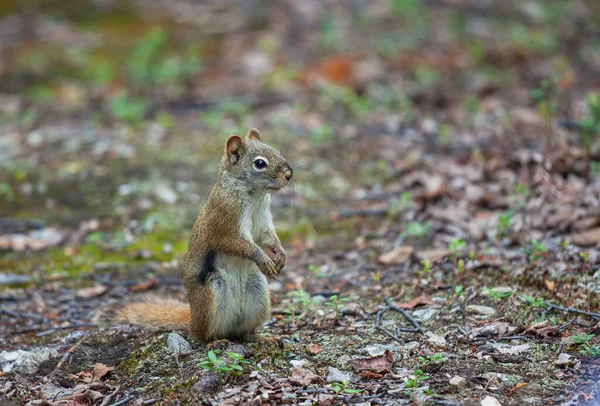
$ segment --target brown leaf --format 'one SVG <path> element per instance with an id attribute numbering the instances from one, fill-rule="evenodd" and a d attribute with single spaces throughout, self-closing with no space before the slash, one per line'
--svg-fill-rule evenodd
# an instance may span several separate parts
<path id="1" fill-rule="evenodd" d="M 582 246 L 594 246 L 600 243 L 600 228 L 595 228 L 584 232 L 571 234 L 568 239 L 571 243 Z"/>
<path id="2" fill-rule="evenodd" d="M 104 285 L 96 285 L 96 286 L 88 288 L 78 289 L 75 296 L 80 299 L 89 299 L 93 298 L 98 297 L 107 292 L 109 288 L 108 286 Z"/>
<path id="3" fill-rule="evenodd" d="M 421 259 L 430 261 L 432 263 L 440 262 L 451 253 L 448 249 L 442 249 L 435 249 L 419 251 L 416 255 Z"/>
<path id="4" fill-rule="evenodd" d="M 425 191 L 416 196 L 415 199 L 421 201 L 429 201 L 436 200 L 442 197 L 446 192 L 446 183 L 443 177 L 436 175 L 427 177 L 425 185 Z"/>
<path id="5" fill-rule="evenodd" d="M 321 352 L 321 348 L 320 346 L 316 344 L 312 344 L 309 348 L 309 350 L 310 354 L 315 355 Z"/>
<path id="6" fill-rule="evenodd" d="M 321 384 L 326 383 L 321 377 L 310 371 L 306 369 L 298 367 L 295 367 L 289 380 L 293 384 L 300 386 L 307 386 L 312 383 L 316 383 Z"/>
<path id="7" fill-rule="evenodd" d="M 381 379 L 385 376 L 382 374 L 377 373 L 367 370 L 366 370 L 361 373 L 361 377 L 364 379 Z"/>
<path id="8" fill-rule="evenodd" d="M 556 282 L 552 281 L 548 279 L 544 279 L 544 283 L 548 291 L 553 292 L 554 292 L 556 286 Z"/>
<path id="9" fill-rule="evenodd" d="M 95 381 L 99 380 L 109 373 L 110 371 L 114 370 L 114 367 L 108 367 L 104 364 L 100 363 L 96 363 L 94 366 L 93 371 L 93 381 Z"/>
<path id="10" fill-rule="evenodd" d="M 390 372 L 394 362 L 394 358 L 390 350 L 386 350 L 383 355 L 377 356 L 370 358 L 362 358 L 351 360 L 350 359 L 350 363 L 355 372 L 370 371 L 381 374 L 385 374 Z"/>
<path id="11" fill-rule="evenodd" d="M 130 290 L 132 292 L 138 292 L 145 291 L 151 289 L 157 285 L 157 279 L 153 278 L 146 281 L 143 281 L 131 287 Z"/>
<path id="12" fill-rule="evenodd" d="M 512 396 L 512 393 L 516 390 L 520 388 L 528 385 L 528 383 L 526 382 L 518 382 L 513 388 L 509 390 L 509 396 Z"/>
<path id="13" fill-rule="evenodd" d="M 423 295 L 418 297 L 411 300 L 410 302 L 401 304 L 396 307 L 398 307 L 404 309 L 412 309 L 417 306 L 422 305 L 428 305 L 433 303 L 432 299 L 429 297 Z"/>
<path id="14" fill-rule="evenodd" d="M 395 265 L 403 263 L 411 257 L 414 250 L 413 247 L 407 246 L 401 246 L 396 248 L 379 256 L 378 261 L 384 265 Z"/>

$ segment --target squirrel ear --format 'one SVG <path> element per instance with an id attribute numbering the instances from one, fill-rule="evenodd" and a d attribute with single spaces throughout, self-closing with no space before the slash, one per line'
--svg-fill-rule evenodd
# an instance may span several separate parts
<path id="1" fill-rule="evenodd" d="M 240 155 L 243 144 L 243 140 L 240 136 L 236 134 L 232 134 L 227 140 L 225 150 L 225 152 L 231 163 L 234 164 L 238 162 L 240 158 Z"/>
<path id="2" fill-rule="evenodd" d="M 258 141 L 261 141 L 261 137 L 259 132 L 256 128 L 252 128 L 250 129 L 249 129 L 247 134 L 246 139 Z"/>

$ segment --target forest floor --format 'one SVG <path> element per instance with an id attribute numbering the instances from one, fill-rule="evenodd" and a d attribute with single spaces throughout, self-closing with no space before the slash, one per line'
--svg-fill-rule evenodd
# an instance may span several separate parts
<path id="1" fill-rule="evenodd" d="M 594 0 L 498 2 L 484 8 L 479 1 L 455 0 L 332 1 L 272 2 L 112 1 L 0 5 L 0 153 L 0 404 L 109 405 L 169 403 L 236 404 L 489 405 L 600 404 L 600 179 L 600 24 L 600 7 Z M 293 185 L 273 196 L 273 217 L 289 258 L 280 278 L 271 282 L 273 316 L 252 342 L 199 343 L 180 330 L 192 348 L 175 355 L 172 350 L 180 338 L 127 326 L 102 331 L 90 324 L 93 315 L 106 304 L 149 294 L 187 300 L 180 273 L 189 231 L 213 184 L 224 141 L 231 132 L 244 134 L 250 126 L 260 129 L 265 141 L 279 148 L 294 167 Z"/>

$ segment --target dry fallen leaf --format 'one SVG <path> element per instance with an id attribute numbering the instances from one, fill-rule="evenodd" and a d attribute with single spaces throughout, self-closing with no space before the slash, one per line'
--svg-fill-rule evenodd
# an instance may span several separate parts
<path id="1" fill-rule="evenodd" d="M 386 265 L 395 265 L 400 264 L 404 262 L 410 258 L 414 250 L 413 247 L 407 246 L 401 246 L 396 248 L 379 256 L 378 260 L 381 264 Z"/>
<path id="2" fill-rule="evenodd" d="M 76 297 L 80 299 L 89 299 L 93 298 L 98 297 L 107 292 L 109 288 L 108 286 L 104 285 L 96 285 L 96 286 L 88 288 L 79 289 L 76 293 Z"/>
<path id="3" fill-rule="evenodd" d="M 440 262 L 446 257 L 452 253 L 447 249 L 435 249 L 419 251 L 416 255 L 421 259 L 430 261 L 432 263 Z"/>
<path id="4" fill-rule="evenodd" d="M 544 283 L 548 291 L 553 292 L 554 292 L 556 286 L 556 282 L 546 279 L 544 279 Z"/>
<path id="5" fill-rule="evenodd" d="M 92 380 L 96 381 L 99 380 L 109 373 L 110 371 L 114 370 L 114 367 L 108 367 L 104 364 L 100 363 L 96 363 L 94 366 L 93 371 L 94 379 Z"/>
<path id="6" fill-rule="evenodd" d="M 326 383 L 321 377 L 310 371 L 306 369 L 298 367 L 295 367 L 289 380 L 293 384 L 300 386 L 307 386 L 312 383 L 317 383 L 321 384 Z"/>
<path id="7" fill-rule="evenodd" d="M 350 363 L 355 372 L 371 371 L 377 373 L 381 374 L 385 374 L 390 372 L 394 362 L 394 358 L 390 350 L 386 350 L 383 355 L 377 356 L 370 358 L 362 358 L 351 360 L 350 359 Z"/>
<path id="8" fill-rule="evenodd" d="M 146 281 L 141 282 L 131 287 L 130 290 L 132 292 L 139 292 L 148 290 L 156 286 L 158 281 L 154 278 L 153 278 Z"/>
<path id="9" fill-rule="evenodd" d="M 309 348 L 309 350 L 310 354 L 315 355 L 321 352 L 321 348 L 320 346 L 316 344 L 312 344 Z"/>
<path id="10" fill-rule="evenodd" d="M 397 307 L 404 309 L 412 309 L 417 306 L 422 305 L 428 305 L 433 303 L 432 299 L 429 297 L 422 295 L 410 301 L 410 302 L 397 305 Z"/>
<path id="11" fill-rule="evenodd" d="M 600 228 L 595 228 L 584 232 L 571 234 L 568 238 L 571 243 L 582 246 L 594 246 L 600 243 Z"/>
<path id="12" fill-rule="evenodd" d="M 526 382 L 518 382 L 513 388 L 509 390 L 509 396 L 512 396 L 512 393 L 516 390 L 520 388 L 528 385 L 528 383 Z"/>

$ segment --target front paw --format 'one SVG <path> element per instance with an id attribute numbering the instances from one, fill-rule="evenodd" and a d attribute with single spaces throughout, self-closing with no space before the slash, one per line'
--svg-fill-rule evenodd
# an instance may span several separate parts
<path id="1" fill-rule="evenodd" d="M 275 262 L 274 260 L 277 270 L 278 275 L 281 271 L 282 271 L 286 264 L 287 256 L 286 252 L 284 250 L 280 245 L 279 247 L 275 247 L 271 250 L 274 252 L 275 256 Z"/>
<path id="2" fill-rule="evenodd" d="M 270 279 L 274 279 L 277 277 L 278 273 L 277 267 L 275 263 L 268 257 L 265 254 L 264 259 L 264 260 L 260 265 L 259 263 L 259 268 L 262 273 Z"/>

